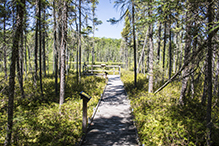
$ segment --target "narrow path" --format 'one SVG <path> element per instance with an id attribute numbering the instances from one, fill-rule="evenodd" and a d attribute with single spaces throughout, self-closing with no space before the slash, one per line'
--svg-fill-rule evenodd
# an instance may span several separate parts
<path id="1" fill-rule="evenodd" d="M 130 103 L 126 96 L 123 84 L 118 75 L 109 75 L 108 78 L 108 83 L 102 100 L 100 104 L 96 114 L 87 134 L 85 139 L 82 145 L 86 146 L 87 145 L 97 146 L 116 145 L 137 145 L 137 135 L 135 126 L 133 124 L 130 108 Z"/>

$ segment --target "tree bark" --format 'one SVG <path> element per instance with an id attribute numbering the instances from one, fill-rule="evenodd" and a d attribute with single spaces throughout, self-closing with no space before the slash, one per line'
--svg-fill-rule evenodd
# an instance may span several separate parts
<path id="1" fill-rule="evenodd" d="M 42 37 L 41 33 L 42 35 L 41 31 L 42 33 L 41 24 L 41 0 L 39 0 L 39 68 L 40 66 L 39 70 L 40 68 L 39 72 L 40 80 L 40 84 L 41 96 L 43 96 L 43 92 L 42 81 L 42 40 L 41 35 Z"/>
<path id="2" fill-rule="evenodd" d="M 185 46 L 184 61 L 184 65 L 185 63 L 188 59 L 190 55 L 191 45 L 190 33 L 189 33 L 191 26 L 191 22 L 188 22 L 187 20 L 189 20 L 189 15 L 187 11 L 186 13 L 186 22 L 187 22 L 186 27 Z M 183 71 L 183 75 L 182 84 L 181 92 L 179 100 L 179 104 L 182 105 L 186 104 L 185 103 L 185 96 L 187 95 L 185 95 L 187 87 L 188 80 L 189 78 L 188 73 L 189 75 L 189 68 L 190 67 L 186 66 Z"/>
<path id="3" fill-rule="evenodd" d="M 148 35 L 149 29 L 147 29 L 147 30 L 144 42 L 142 50 L 141 55 L 139 59 L 138 68 L 137 69 L 137 73 L 139 73 L 140 64 L 141 64 L 143 58 L 144 52 L 145 47 Z"/>
<path id="4" fill-rule="evenodd" d="M 11 141 L 13 122 L 13 114 L 14 96 L 15 78 L 15 69 L 18 51 L 20 36 L 20 35 L 22 32 L 22 26 L 23 18 L 25 7 L 25 0 L 19 0 L 21 1 L 17 1 L 17 11 L 16 26 L 14 30 L 15 31 L 15 35 L 13 38 L 12 52 L 10 69 L 9 84 L 9 91 L 8 108 L 8 117 L 7 130 L 7 134 L 5 139 L 4 146 L 9 146 L 11 145 Z"/>
<path id="5" fill-rule="evenodd" d="M 34 84 L 36 88 L 37 84 L 37 80 L 38 76 L 37 75 L 38 65 L 37 61 L 38 57 L 37 59 L 38 54 L 37 56 L 38 50 L 38 27 L 39 19 L 38 21 L 39 15 L 39 7 L 37 6 L 39 6 L 38 2 L 39 4 L 38 0 L 36 0 L 36 5 L 35 3 L 36 7 L 36 11 L 35 9 L 36 13 L 36 17 L 37 15 L 36 21 L 35 36 L 35 69 Z"/>
<path id="6" fill-rule="evenodd" d="M 46 32 L 45 33 L 46 27 L 45 29 L 46 21 L 45 23 L 46 19 L 46 9 L 44 5 L 44 9 L 43 7 L 44 11 L 43 16 L 43 43 L 42 41 L 43 45 L 43 65 L 44 77 L 46 77 L 46 57 L 45 46 Z"/>
<path id="7" fill-rule="evenodd" d="M 153 24 L 151 23 L 149 27 L 149 78 L 148 89 L 148 93 L 153 93 L 153 49 L 154 51 L 153 44 Z M 152 14 L 152 10 L 150 10 L 149 13 L 149 18 Z M 150 6 L 150 9 L 152 9 L 152 6 Z"/>
<path id="8" fill-rule="evenodd" d="M 165 20 L 164 25 L 164 41 L 163 54 L 163 68 L 162 66 L 163 70 L 162 77 L 162 82 L 164 82 L 164 77 L 165 63 L 165 59 L 166 45 L 167 38 L 166 35 L 167 37 L 166 30 L 167 26 L 167 22 Z M 166 19 L 167 21 L 167 16 Z"/>
<path id="9" fill-rule="evenodd" d="M 79 0 L 79 42 L 78 46 L 79 50 L 79 84 L 81 81 L 81 0 Z"/>
<path id="10" fill-rule="evenodd" d="M 8 77 L 7 72 L 7 54 L 6 49 L 7 51 L 6 46 L 6 14 L 4 14 L 3 22 L 4 20 L 3 25 L 3 44 L 4 58 L 4 66 L 5 78 L 7 81 L 7 75 Z M 4 7 L 6 7 L 6 0 L 4 3 Z"/>
<path id="11" fill-rule="evenodd" d="M 23 41 L 22 43 L 23 39 L 22 41 L 23 33 L 23 27 L 20 29 L 22 29 L 20 33 L 21 42 L 20 43 L 20 50 L 21 52 L 19 53 L 19 49 L 17 52 L 17 58 L 16 56 L 17 60 L 17 71 L 19 83 L 21 94 L 21 95 L 24 100 L 25 96 L 23 88 L 23 78 L 22 67 L 23 69 L 22 65 L 23 61 L 22 60 L 22 56 L 20 59 L 19 54 L 21 54 L 24 53 L 22 51 L 23 49 L 22 50 L 23 46 Z M 19 62 L 20 60 L 21 64 L 20 66 Z"/>
<path id="12" fill-rule="evenodd" d="M 218 60 L 217 60 L 217 65 L 216 65 L 216 75 L 215 75 L 214 91 L 213 91 L 213 94 L 216 96 L 217 92 L 219 92 L 218 87 L 219 87 L 219 83 L 218 83 L 218 76 L 219 76 L 219 58 L 218 58 Z M 219 56 L 218 56 L 219 57 Z M 219 96 L 218 97 L 219 97 Z"/>
<path id="13" fill-rule="evenodd" d="M 160 51 L 161 37 L 161 28 L 162 24 L 163 23 L 159 22 L 158 35 L 158 43 L 157 56 L 158 64 L 160 61 Z"/>
<path id="14" fill-rule="evenodd" d="M 172 70 L 172 38 L 171 25 L 171 21 L 168 23 L 170 23 L 169 26 L 169 80 L 171 78 Z"/>
<path id="15" fill-rule="evenodd" d="M 55 65 L 55 93 L 57 97 L 58 95 L 58 57 L 57 42 L 57 32 L 56 28 L 57 30 L 56 15 L 56 0 L 53 0 L 53 12 L 54 24 L 53 28 L 54 34 L 53 33 L 54 37 L 54 51 L 55 55 L 54 53 Z"/>
<path id="16" fill-rule="evenodd" d="M 134 9 L 135 11 L 134 6 L 134 0 L 132 0 L 132 19 L 133 33 L 133 42 L 134 56 L 134 85 L 136 89 L 137 85 L 137 75 L 136 64 L 137 66 L 136 61 L 136 47 L 135 32 L 135 18 L 134 14 L 135 16 Z"/>
<path id="17" fill-rule="evenodd" d="M 61 28 L 62 28 L 61 39 L 61 44 L 60 48 L 61 52 L 61 64 L 60 81 L 60 99 L 59 104 L 61 109 L 61 106 L 64 102 L 65 88 L 65 51 L 67 43 L 67 1 L 63 0 L 62 3 L 63 1 L 62 16 L 62 20 L 63 22 Z M 60 114 L 61 112 L 61 111 L 60 109 Z"/>
<path id="18" fill-rule="evenodd" d="M 208 0 L 208 8 L 207 12 L 208 24 L 208 30 L 210 33 L 208 35 L 208 39 L 207 48 L 208 52 L 207 53 L 208 69 L 207 77 L 208 83 L 208 90 L 207 88 L 208 93 L 208 97 L 207 112 L 206 118 L 207 126 L 207 145 L 210 146 L 212 144 L 211 141 L 211 126 L 212 128 L 211 119 L 211 114 L 212 98 L 212 49 L 212 43 L 213 33 L 212 31 L 210 32 L 213 26 L 212 24 L 213 20 L 213 4 L 212 0 Z"/>
<path id="19" fill-rule="evenodd" d="M 92 42 L 93 40 L 92 46 L 93 44 L 92 49 L 92 62 L 91 69 L 93 72 L 93 65 L 95 60 L 94 57 L 95 57 L 94 54 L 95 40 L 94 38 L 95 34 L 95 26 L 94 22 L 95 16 L 95 2 L 93 2 L 92 5 L 92 9 L 93 19 L 92 24 L 93 22 L 93 35 Z M 92 71 L 91 73 L 93 73 Z"/>

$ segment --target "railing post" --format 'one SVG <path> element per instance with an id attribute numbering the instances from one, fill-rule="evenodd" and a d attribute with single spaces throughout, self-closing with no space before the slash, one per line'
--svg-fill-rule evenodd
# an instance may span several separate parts
<path id="1" fill-rule="evenodd" d="M 83 100 L 83 115 L 82 128 L 84 134 L 87 130 L 87 102 L 84 98 Z"/>
<path id="2" fill-rule="evenodd" d="M 113 67 L 113 75 L 115 75 L 115 67 Z"/>
<path id="3" fill-rule="evenodd" d="M 119 74 L 121 77 L 121 66 L 119 64 Z"/>
<path id="4" fill-rule="evenodd" d="M 89 95 L 82 91 L 83 92 L 81 92 L 78 94 L 82 97 L 80 98 L 83 99 L 83 114 L 82 125 L 82 129 L 83 133 L 86 133 L 87 129 L 87 104 L 92 97 L 89 96 Z"/>
<path id="5" fill-rule="evenodd" d="M 107 78 L 107 76 L 108 72 L 105 71 L 105 83 L 107 83 L 108 76 Z"/>

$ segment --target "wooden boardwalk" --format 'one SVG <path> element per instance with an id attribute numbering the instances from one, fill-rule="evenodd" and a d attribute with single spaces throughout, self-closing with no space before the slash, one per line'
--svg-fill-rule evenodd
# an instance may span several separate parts
<path id="1" fill-rule="evenodd" d="M 93 121 L 89 129 L 84 141 L 82 145 L 87 146 L 91 145 L 94 146 L 118 145 L 122 146 L 123 145 L 138 145 L 137 138 L 137 134 L 136 127 L 134 126 L 131 113 L 130 102 L 127 98 L 122 81 L 120 80 L 120 76 L 116 75 L 109 75 L 108 78 L 108 83 L 103 97 Z"/>

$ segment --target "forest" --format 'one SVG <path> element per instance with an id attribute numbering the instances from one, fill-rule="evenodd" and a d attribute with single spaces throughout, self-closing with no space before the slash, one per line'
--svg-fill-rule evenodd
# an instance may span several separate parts
<path id="1" fill-rule="evenodd" d="M 108 18 L 108 23 L 115 24 L 124 19 L 124 27 L 121 33 L 121 39 L 95 37 L 95 33 L 102 22 L 96 15 L 97 6 L 102 0 L 1 0 L 0 5 L 0 107 L 0 145 L 8 146 L 13 145 L 77 145 L 83 135 L 82 128 L 82 103 L 79 95 L 79 91 L 85 91 L 93 97 L 88 106 L 88 118 L 92 115 L 93 109 L 97 104 L 106 84 L 105 79 L 94 76 L 86 76 L 83 72 L 85 64 L 90 65 L 100 64 L 115 65 L 120 65 L 122 69 L 121 77 L 132 106 L 132 111 L 138 132 L 140 143 L 146 145 L 215 145 L 219 145 L 219 100 L 219 44 L 218 40 L 219 34 L 219 2 L 215 0 L 113 0 L 114 6 L 120 13 L 120 18 Z"/>

